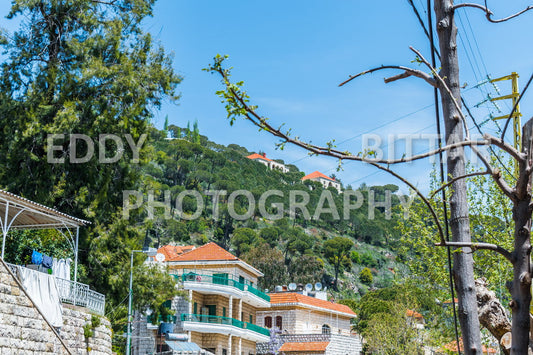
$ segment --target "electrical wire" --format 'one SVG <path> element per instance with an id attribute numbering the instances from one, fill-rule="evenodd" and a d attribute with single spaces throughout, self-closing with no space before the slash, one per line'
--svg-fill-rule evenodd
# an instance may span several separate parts
<path id="1" fill-rule="evenodd" d="M 449 278 L 449 285 L 451 293 L 455 334 L 457 345 L 457 354 L 461 354 L 459 343 L 458 322 L 457 313 L 455 303 L 455 295 L 452 264 L 451 253 L 451 248 L 447 246 L 447 262 Z M 435 86 L 434 91 L 435 113 L 437 132 L 439 139 L 439 149 L 443 146 L 440 123 L 439 98 L 438 88 Z M 428 11 L 428 26 L 430 33 L 429 37 L 431 49 L 431 55 L 432 67 L 436 69 L 436 51 L 434 43 L 434 38 L 432 28 L 432 16 L 431 11 Z M 447 201 L 445 188 L 441 191 L 445 230 L 446 241 L 449 241 L 449 225 L 447 209 Z M 444 185 L 445 178 L 444 171 L 443 153 L 439 151 L 439 158 L 440 176 L 441 184 Z M 431 9 L 431 0 L 427 0 L 427 8 Z"/>

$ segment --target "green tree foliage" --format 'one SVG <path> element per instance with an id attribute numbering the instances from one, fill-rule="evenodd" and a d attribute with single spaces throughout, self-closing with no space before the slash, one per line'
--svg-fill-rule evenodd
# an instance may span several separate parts
<path id="1" fill-rule="evenodd" d="M 337 288 L 338 278 L 339 273 L 344 267 L 348 267 L 351 265 L 350 252 L 353 246 L 353 242 L 347 238 L 338 236 L 324 242 L 324 255 L 327 259 L 333 266 L 335 271 L 335 288 Z"/>
<path id="2" fill-rule="evenodd" d="M 140 249 L 143 232 L 135 219 L 125 222 L 120 213 L 123 190 L 136 189 L 141 181 L 139 165 L 147 160 L 147 143 L 141 150 L 140 159 L 136 164 L 125 138 L 129 134 L 135 143 L 142 142 L 142 134 L 147 132 L 153 109 L 159 107 L 164 98 L 176 99 L 175 88 L 180 80 L 171 67 L 171 61 L 162 48 L 153 43 L 151 36 L 142 31 L 141 23 L 144 18 L 151 15 L 154 1 L 150 0 L 101 2 L 89 0 L 64 1 L 60 0 L 39 1 L 14 0 L 8 18 L 22 20 L 19 29 L 1 42 L 6 57 L 0 68 L 0 126 L 3 138 L 0 142 L 0 181 L 8 190 L 76 216 L 91 220 L 93 226 L 83 229 L 80 238 L 80 259 L 88 273 L 81 279 L 107 295 L 107 307 L 119 314 L 125 310 L 122 301 L 128 293 L 126 282 L 129 271 L 129 254 L 132 249 Z M 165 296 L 173 293 L 174 288 L 162 272 L 152 271 L 145 273 L 145 284 L 154 288 L 137 290 L 138 300 L 148 300 L 151 295 L 142 293 L 155 292 Z M 69 134 L 85 134 L 96 143 L 93 158 L 83 163 L 74 163 L 69 138 Z M 115 134 L 123 139 L 124 151 L 110 140 L 105 145 L 107 156 L 112 157 L 119 151 L 123 151 L 123 158 L 115 163 L 100 164 L 97 156 L 105 151 L 95 142 L 102 134 Z M 64 162 L 50 163 L 48 153 L 50 146 L 48 137 L 52 134 L 65 134 L 53 143 L 59 147 L 52 157 L 58 159 L 64 158 Z M 90 145 L 77 141 L 77 157 L 85 157 Z M 137 257 L 136 266 L 144 261 Z"/>
<path id="3" fill-rule="evenodd" d="M 373 281 L 373 276 L 370 269 L 365 267 L 365 268 L 362 269 L 359 275 L 359 278 L 362 283 L 366 285 L 371 285 Z"/>

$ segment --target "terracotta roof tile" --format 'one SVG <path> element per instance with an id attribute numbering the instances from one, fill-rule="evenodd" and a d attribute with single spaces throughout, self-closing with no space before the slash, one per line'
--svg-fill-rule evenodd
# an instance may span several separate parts
<path id="1" fill-rule="evenodd" d="M 324 174 L 318 171 L 316 171 L 314 172 L 309 174 L 303 177 L 301 180 L 306 180 L 316 178 L 323 178 L 331 181 L 335 181 L 335 179 L 327 176 Z"/>
<path id="2" fill-rule="evenodd" d="M 262 159 L 268 161 L 272 161 L 271 159 L 267 158 L 266 157 L 266 156 L 255 153 L 253 154 L 252 154 L 246 157 L 249 159 L 255 160 L 256 159 Z"/>
<path id="3" fill-rule="evenodd" d="M 413 317 L 419 319 L 423 319 L 423 316 L 419 313 L 415 311 L 408 309 L 406 311 L 406 316 L 409 317 Z"/>
<path id="4" fill-rule="evenodd" d="M 325 351 L 329 343 L 330 342 L 285 342 L 278 351 L 281 352 L 296 352 L 313 351 L 317 352 L 321 351 Z"/>
<path id="5" fill-rule="evenodd" d="M 180 246 L 170 245 L 166 245 L 161 247 L 156 251 L 161 254 L 165 255 L 165 261 L 172 261 L 180 255 L 190 251 L 194 249 L 196 247 L 194 246 Z"/>
<path id="6" fill-rule="evenodd" d="M 171 261 L 212 261 L 219 260 L 223 261 L 234 260 L 240 260 L 235 256 L 213 242 L 209 243 L 194 249 L 176 257 Z"/>
<path id="7" fill-rule="evenodd" d="M 352 315 L 355 317 L 356 315 L 350 307 L 336 303 L 323 300 L 317 298 L 304 295 L 296 293 L 269 293 L 271 305 L 274 306 L 277 304 L 298 303 L 308 305 L 325 309 L 344 313 Z"/>

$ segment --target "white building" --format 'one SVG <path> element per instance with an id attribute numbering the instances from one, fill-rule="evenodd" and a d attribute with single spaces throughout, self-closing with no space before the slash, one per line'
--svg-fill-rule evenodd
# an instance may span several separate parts
<path id="1" fill-rule="evenodd" d="M 272 170 L 276 169 L 284 173 L 290 172 L 289 171 L 289 169 L 283 164 L 272 160 L 266 157 L 266 155 L 264 152 L 262 155 L 255 153 L 248 156 L 247 157 L 247 158 L 258 162 L 266 166 L 270 169 Z"/>
<path id="2" fill-rule="evenodd" d="M 341 184 L 333 178 L 329 177 L 322 173 L 318 171 L 309 174 L 305 176 L 301 179 L 303 181 L 308 180 L 320 182 L 324 188 L 332 187 L 336 189 L 340 194 L 341 192 Z"/>

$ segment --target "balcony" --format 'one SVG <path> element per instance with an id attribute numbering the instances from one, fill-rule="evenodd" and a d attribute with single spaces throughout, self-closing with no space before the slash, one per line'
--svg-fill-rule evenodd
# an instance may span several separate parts
<path id="1" fill-rule="evenodd" d="M 195 331 L 205 333 L 229 334 L 256 342 L 264 342 L 269 340 L 270 336 L 270 331 L 267 329 L 254 324 L 227 317 L 192 314 L 181 314 L 181 320 L 185 331 Z"/>
<path id="2" fill-rule="evenodd" d="M 270 307 L 270 296 L 249 284 L 250 283 L 237 281 L 234 276 L 223 276 L 217 275 L 199 274 L 192 272 L 181 274 L 181 280 L 183 283 L 185 289 L 205 293 L 229 295 L 238 298 L 242 298 L 244 302 L 256 307 Z M 174 276 L 178 279 L 178 274 Z"/>
<path id="3" fill-rule="evenodd" d="M 59 295 L 61 302 L 84 307 L 94 312 L 99 315 L 104 315 L 105 307 L 105 295 L 99 293 L 90 289 L 88 285 L 81 283 L 55 277 Z M 18 278 L 17 268 L 25 268 L 22 266 L 6 263 L 16 277 Z M 32 272 L 38 272 L 40 271 L 32 270 Z"/>

